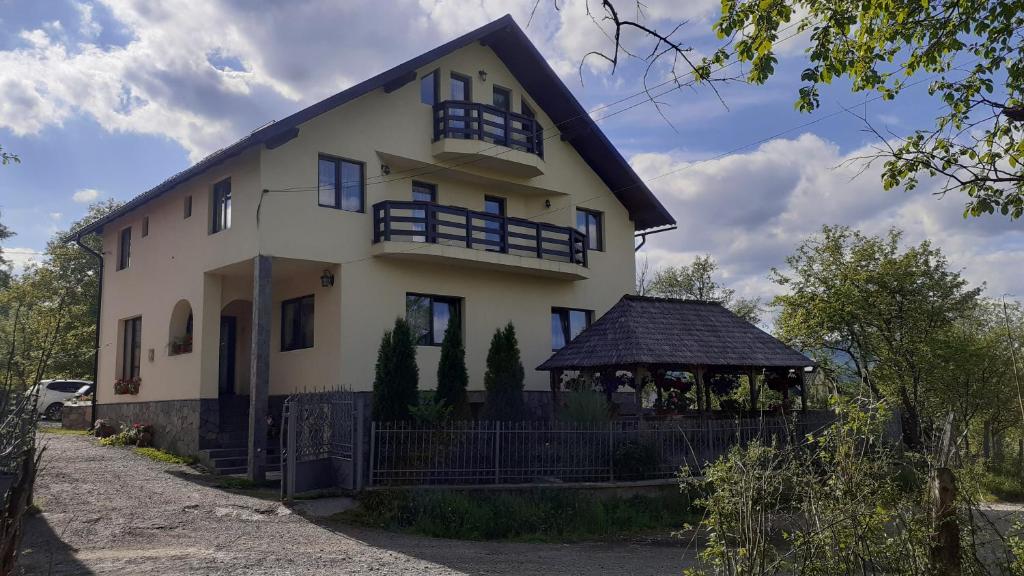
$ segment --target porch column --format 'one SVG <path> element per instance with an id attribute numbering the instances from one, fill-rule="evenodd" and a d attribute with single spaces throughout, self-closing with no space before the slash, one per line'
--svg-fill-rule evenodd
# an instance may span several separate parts
<path id="1" fill-rule="evenodd" d="M 803 412 L 807 412 L 808 398 L 807 400 L 808 387 L 810 382 L 810 378 L 804 367 L 799 367 L 801 384 L 800 383 L 801 395 L 801 409 Z"/>
<path id="2" fill-rule="evenodd" d="M 269 366 L 272 294 L 271 289 L 271 276 L 272 258 L 265 255 L 259 255 L 253 259 L 253 282 L 252 329 L 250 363 L 250 398 L 248 452 L 248 476 L 251 481 L 265 481 L 266 469 L 267 412 L 269 389 Z"/>
<path id="3" fill-rule="evenodd" d="M 757 379 L 757 370 L 751 369 L 748 373 L 750 404 L 750 410 L 755 416 L 758 411 L 758 407 L 759 393 Z"/>

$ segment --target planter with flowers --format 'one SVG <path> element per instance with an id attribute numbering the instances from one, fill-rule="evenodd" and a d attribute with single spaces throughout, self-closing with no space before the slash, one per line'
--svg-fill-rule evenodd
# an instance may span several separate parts
<path id="1" fill-rule="evenodd" d="M 174 338 L 170 344 L 170 355 L 174 355 L 187 354 L 192 352 L 193 344 L 192 337 L 190 334 L 180 338 Z"/>
<path id="2" fill-rule="evenodd" d="M 137 395 L 139 392 L 141 384 L 141 377 L 133 377 L 131 378 L 119 378 L 115 380 L 114 389 L 115 394 L 120 395 L 128 394 Z"/>

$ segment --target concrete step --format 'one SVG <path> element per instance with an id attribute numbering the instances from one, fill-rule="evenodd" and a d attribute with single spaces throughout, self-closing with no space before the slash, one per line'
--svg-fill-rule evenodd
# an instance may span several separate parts
<path id="1" fill-rule="evenodd" d="M 229 468 L 217 469 L 217 473 L 221 475 L 231 475 L 246 474 L 248 471 L 247 466 L 238 466 Z M 279 472 L 280 468 L 279 463 L 275 462 L 268 462 L 266 469 L 267 472 Z"/>

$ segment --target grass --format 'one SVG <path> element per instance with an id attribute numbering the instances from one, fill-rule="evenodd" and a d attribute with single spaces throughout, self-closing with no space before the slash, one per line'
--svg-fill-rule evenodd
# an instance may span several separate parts
<path id="1" fill-rule="evenodd" d="M 143 448 L 134 448 L 135 453 L 155 461 L 169 464 L 186 465 L 190 465 L 195 464 L 197 460 L 193 457 L 182 457 L 156 448 L 147 447 Z"/>
<path id="2" fill-rule="evenodd" d="M 1018 475 L 1008 471 L 998 470 L 994 470 L 987 474 L 982 482 L 982 487 L 985 492 L 993 498 L 990 499 L 1008 502 L 1024 503 L 1024 483 Z"/>
<path id="3" fill-rule="evenodd" d="M 214 487 L 222 489 L 237 490 L 257 490 L 269 487 L 273 483 L 265 482 L 256 482 L 247 478 L 231 477 L 221 477 L 217 482 Z"/>
<path id="4" fill-rule="evenodd" d="M 698 518 L 691 496 L 674 489 L 655 496 L 603 497 L 567 489 L 529 489 L 503 492 L 410 490 L 373 491 L 362 493 L 358 508 L 338 514 L 334 519 L 361 525 L 415 533 L 433 537 L 472 540 L 502 540 L 555 542 L 619 538 L 625 536 L 655 532 L 667 533 L 681 529 L 686 522 L 694 523 Z"/>
<path id="5" fill-rule="evenodd" d="M 60 427 L 41 426 L 37 428 L 38 432 L 49 434 L 58 435 L 90 436 L 91 432 L 88 430 L 67 429 Z"/>

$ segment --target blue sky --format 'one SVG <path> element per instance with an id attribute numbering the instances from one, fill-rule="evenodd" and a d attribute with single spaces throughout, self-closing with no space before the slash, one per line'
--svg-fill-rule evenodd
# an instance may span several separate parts
<path id="1" fill-rule="evenodd" d="M 592 49 L 608 49 L 608 40 L 587 16 L 583 0 L 543 1 L 530 21 L 534 0 L 261 1 L 229 0 L 151 2 L 143 0 L 0 0 L 0 145 L 22 157 L 22 164 L 0 168 L 0 206 L 3 222 L 19 234 L 5 245 L 6 255 L 22 267 L 53 233 L 83 215 L 89 202 L 109 197 L 126 200 L 263 124 L 286 115 L 495 18 L 511 12 L 588 110 L 603 106 L 639 91 L 644 66 L 628 59 L 615 73 L 592 57 L 578 74 L 582 56 Z M 901 135 L 916 126 L 928 126 L 940 106 L 919 86 L 892 103 L 868 103 L 841 82 L 824 90 L 821 111 L 803 115 L 793 109 L 806 39 L 800 35 L 783 43 L 777 77 L 762 87 L 737 83 L 720 86 L 725 107 L 709 89 L 681 90 L 659 97 L 666 120 L 649 103 L 627 110 L 638 98 L 595 112 L 601 126 L 680 222 L 679 230 L 652 237 L 643 253 L 654 266 L 687 262 L 696 254 L 710 253 L 721 262 L 723 278 L 745 296 L 769 296 L 777 290 L 766 276 L 805 237 L 824 224 L 848 224 L 876 234 L 893 225 L 905 229 L 909 241 L 934 240 L 975 285 L 987 280 L 989 295 L 1024 294 L 1024 225 L 998 217 L 963 220 L 961 197 L 931 195 L 941 183 L 927 181 L 914 193 L 880 191 L 877 165 L 854 179 L 861 166 L 849 162 L 875 143 L 852 114 L 834 113 L 855 105 L 876 124 Z M 663 28 L 688 19 L 678 36 L 699 55 L 717 47 L 710 28 L 721 2 L 717 0 L 651 0 L 645 3 L 648 22 Z M 653 68 L 651 84 L 669 77 L 668 63 Z"/>

